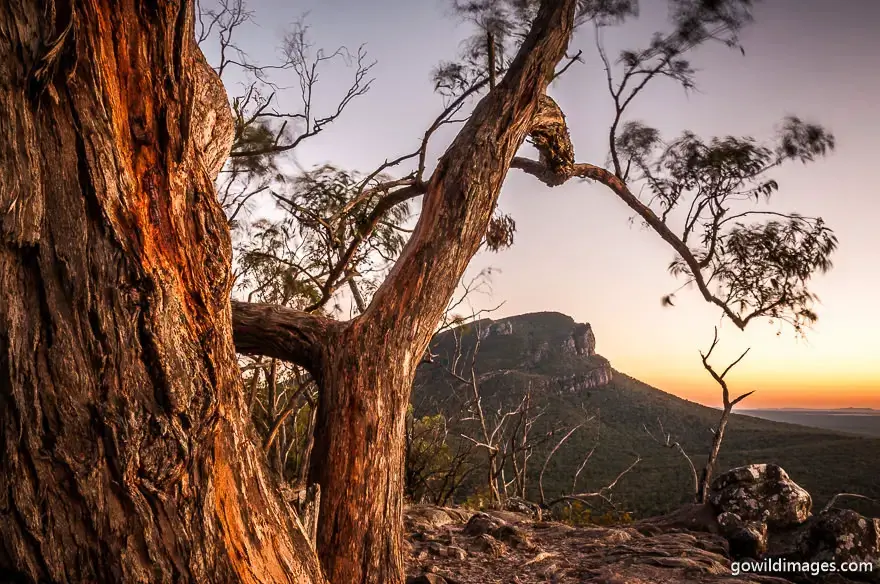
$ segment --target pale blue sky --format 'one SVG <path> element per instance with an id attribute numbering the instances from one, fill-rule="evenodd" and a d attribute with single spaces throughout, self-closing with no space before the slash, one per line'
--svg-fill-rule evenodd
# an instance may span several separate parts
<path id="1" fill-rule="evenodd" d="M 744 334 L 726 322 L 722 325 L 718 364 L 751 345 L 753 351 L 730 377 L 734 390 L 759 389 L 748 405 L 880 406 L 880 317 L 875 299 L 880 295 L 880 171 L 875 144 L 880 128 L 880 2 L 872 0 L 768 0 L 758 5 L 755 24 L 743 33 L 746 55 L 720 47 L 704 47 L 691 56 L 699 71 L 697 92 L 686 96 L 678 86 L 660 80 L 641 96 L 630 114 L 659 128 L 668 138 L 687 128 L 704 137 L 731 134 L 770 138 L 776 125 L 787 113 L 824 124 L 837 135 L 838 149 L 830 158 L 807 166 L 791 165 L 775 173 L 781 188 L 771 208 L 822 216 L 838 233 L 840 244 L 833 271 L 815 281 L 820 319 L 807 341 L 797 341 L 791 332 L 754 322 Z M 660 297 L 679 286 L 665 269 L 674 254 L 656 235 L 628 222 L 628 208 L 601 186 L 578 184 L 549 189 L 530 177 L 511 170 L 500 203 L 517 221 L 516 245 L 504 253 L 477 256 L 470 272 L 489 265 L 499 269 L 493 280 L 493 296 L 480 301 L 486 306 L 506 301 L 498 316 L 553 309 L 594 325 L 600 351 L 618 369 L 665 389 L 705 403 L 717 403 L 717 390 L 701 367 L 697 351 L 707 346 L 720 314 L 690 291 L 679 294 L 676 308 L 661 308 Z M 303 145 L 295 157 L 304 166 L 327 162 L 366 172 L 384 160 L 414 150 L 426 126 L 441 111 L 441 99 L 432 92 L 429 70 L 441 60 L 453 57 L 467 29 L 452 19 L 445 0 L 311 1 L 250 0 L 258 24 L 242 32 L 239 42 L 254 59 L 268 60 L 289 24 L 306 12 L 312 38 L 321 47 L 364 45 L 376 61 L 372 91 L 355 101 L 335 125 Z M 574 39 L 572 49 L 584 48 L 585 61 L 549 90 L 567 114 L 578 160 L 603 164 L 611 108 L 589 27 Z M 609 53 L 646 44 L 652 32 L 664 28 L 665 1 L 643 0 L 640 20 L 605 32 Z M 321 79 L 318 98 L 331 107 L 349 79 L 344 68 L 334 68 Z M 438 138 L 431 156 L 440 154 L 451 136 L 448 131 Z M 281 98 L 294 107 L 295 92 Z"/>

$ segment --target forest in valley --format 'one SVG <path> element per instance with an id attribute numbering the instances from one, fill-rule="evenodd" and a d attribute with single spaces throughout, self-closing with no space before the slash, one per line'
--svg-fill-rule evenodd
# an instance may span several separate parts
<path id="1" fill-rule="evenodd" d="M 474 309 L 473 299 L 491 285 L 492 272 L 467 270 L 476 254 L 498 254 L 518 245 L 516 215 L 498 203 L 507 176 L 527 177 L 536 192 L 587 183 L 619 202 L 669 256 L 670 290 L 656 310 L 674 310 L 681 297 L 701 301 L 736 331 L 770 320 L 790 335 L 807 335 L 819 312 L 811 279 L 830 270 L 838 242 L 833 230 L 807 207 L 786 213 L 769 204 L 783 187 L 773 176 L 779 167 L 814 163 L 835 150 L 835 136 L 818 121 L 788 115 L 758 138 L 748 135 L 700 136 L 684 128 L 670 136 L 633 113 L 655 84 L 693 91 L 700 76 L 690 57 L 703 49 L 742 51 L 741 34 L 753 23 L 753 0 L 669 0 L 666 27 L 617 55 L 604 47 L 619 25 L 639 19 L 638 0 L 453 0 L 447 10 L 467 38 L 421 80 L 436 110 L 421 126 L 389 127 L 414 147 L 381 153 L 382 163 L 372 168 L 300 164 L 297 153 L 351 120 L 357 103 L 374 88 L 377 65 L 366 46 L 326 43 L 296 11 L 272 58 L 251 58 L 252 25 L 263 5 L 242 0 L 23 0 L 0 4 L 0 573 L 11 582 L 251 582 L 402 584 L 407 575 L 404 511 L 410 504 L 463 505 L 475 510 L 504 508 L 514 501 L 560 520 L 590 522 L 589 508 L 606 523 L 655 516 L 687 503 L 706 504 L 714 476 L 732 466 L 766 461 L 758 435 L 772 436 L 791 473 L 808 473 L 797 461 L 848 458 L 802 480 L 823 504 L 844 489 L 866 498 L 880 497 L 866 461 L 878 441 L 737 416 L 732 410 L 752 393 L 728 386 L 726 376 L 746 355 L 728 363 L 712 352 L 723 340 L 708 320 L 699 363 L 720 399 L 718 411 L 681 403 L 615 370 L 594 349 L 584 328 L 533 321 L 534 334 L 550 338 L 540 359 L 523 365 L 536 347 L 480 342 L 494 309 Z M 554 84 L 580 74 L 586 55 L 603 63 L 607 118 L 592 126 L 605 151 L 599 160 L 581 156 Z M 555 378 L 584 379 L 606 367 L 611 380 L 578 384 L 561 400 Z M 346 76 L 336 96 L 318 88 L 329 70 Z M 492 373 L 520 367 L 510 383 Z M 656 479 L 651 492 L 634 489 Z"/>

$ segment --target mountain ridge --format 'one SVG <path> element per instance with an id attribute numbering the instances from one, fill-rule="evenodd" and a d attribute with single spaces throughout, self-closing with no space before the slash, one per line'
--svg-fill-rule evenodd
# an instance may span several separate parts
<path id="1" fill-rule="evenodd" d="M 444 412 L 450 419 L 458 417 L 468 386 L 449 374 L 450 366 L 465 374 L 472 367 L 486 411 L 513 408 L 528 390 L 544 413 L 534 427 L 537 433 L 561 426 L 569 428 L 584 424 L 548 462 L 544 482 L 548 497 L 560 494 L 571 485 L 572 475 L 588 451 L 597 446 L 578 488 L 597 488 L 608 483 L 638 455 L 644 460 L 618 485 L 614 495 L 623 507 L 643 516 L 667 512 L 690 499 L 689 471 L 683 458 L 672 449 L 660 447 L 646 432 L 646 428 L 659 436 L 660 425 L 693 459 L 699 469 L 708 451 L 712 437 L 711 429 L 719 418 L 719 411 L 651 386 L 613 368 L 610 361 L 596 352 L 596 339 L 591 326 L 558 312 L 547 311 L 497 319 L 484 319 L 438 334 L 430 345 L 436 361 L 419 368 L 413 393 L 413 404 L 416 415 Z M 720 470 L 751 463 L 770 462 L 780 464 L 821 502 L 842 491 L 856 492 L 875 498 L 880 496 L 880 487 L 871 479 L 880 469 L 872 452 L 880 451 L 880 440 L 734 413 L 721 451 Z M 536 449 L 532 469 L 542 464 L 549 447 Z M 586 424 L 586 411 L 596 419 Z M 538 477 L 529 476 L 534 488 Z M 533 488 L 529 495 L 538 498 Z"/>

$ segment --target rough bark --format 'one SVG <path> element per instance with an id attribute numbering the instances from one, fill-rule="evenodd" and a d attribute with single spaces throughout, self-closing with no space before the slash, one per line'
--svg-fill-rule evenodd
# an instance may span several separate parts
<path id="1" fill-rule="evenodd" d="M 260 355 L 280 359 L 301 365 L 318 381 L 325 366 L 326 352 L 332 332 L 340 327 L 341 323 L 316 315 L 277 305 L 232 301 L 234 329 L 234 342 L 237 351 L 243 354 Z"/>
<path id="2" fill-rule="evenodd" d="M 318 562 L 287 504 L 281 501 L 250 428 L 233 346 L 229 302 L 231 253 L 228 229 L 211 184 L 231 144 L 231 118 L 222 86 L 194 45 L 192 2 L 116 0 L 49 1 L 0 2 L 0 284 L 0 571 L 27 581 L 76 582 L 323 582 Z"/>
<path id="3" fill-rule="evenodd" d="M 405 419 L 415 369 L 462 275 L 485 234 L 510 162 L 527 135 L 555 66 L 564 55 L 573 27 L 575 0 L 545 1 L 530 33 L 504 79 L 476 107 L 472 115 L 441 160 L 427 185 L 421 217 L 399 260 L 363 315 L 329 335 L 329 355 L 324 366 L 310 482 L 320 483 L 322 494 L 317 546 L 328 579 L 335 583 L 391 583 L 404 581 L 401 554 Z"/>
<path id="4" fill-rule="evenodd" d="M 318 382 L 320 393 L 309 481 L 320 485 L 322 494 L 317 541 L 318 554 L 330 582 L 363 583 L 403 582 L 401 547 L 405 433 L 405 415 L 416 368 L 464 270 L 479 247 L 493 213 L 502 184 L 515 154 L 531 130 L 547 126 L 538 113 L 556 65 L 565 53 L 572 30 L 576 0 L 544 1 L 531 31 L 503 80 L 477 105 L 471 117 L 440 161 L 427 184 L 417 190 L 425 194 L 421 217 L 398 262 L 363 314 L 345 325 L 283 308 L 233 303 L 236 346 L 250 354 L 261 354 L 288 360 L 308 368 Z"/>
<path id="5" fill-rule="evenodd" d="M 394 268 L 362 315 L 344 325 L 305 313 L 277 307 L 233 303 L 236 346 L 244 353 L 282 358 L 308 368 L 321 389 L 308 482 L 320 484 L 322 493 L 317 542 L 318 552 L 327 577 L 332 582 L 361 583 L 403 582 L 401 551 L 405 432 L 405 416 L 415 370 L 466 266 L 481 244 L 510 164 L 528 134 L 546 135 L 564 127 L 554 122 L 553 102 L 544 95 L 555 67 L 565 53 L 573 27 L 576 0 L 544 1 L 530 32 L 503 80 L 482 100 L 440 161 L 428 182 L 404 191 L 425 194 L 420 220 Z"/>

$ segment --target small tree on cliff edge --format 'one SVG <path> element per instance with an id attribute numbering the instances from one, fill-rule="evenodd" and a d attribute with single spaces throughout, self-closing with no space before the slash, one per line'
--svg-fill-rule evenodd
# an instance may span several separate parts
<path id="1" fill-rule="evenodd" d="M 636 12 L 632 0 L 473 1 L 459 7 L 481 27 L 466 58 L 438 69 L 437 86 L 450 100 L 417 151 L 394 162 L 412 162 L 412 172 L 358 192 L 372 207 L 322 287 L 318 307 L 345 281 L 345 266 L 390 208 L 422 196 L 422 214 L 400 257 L 363 314 L 344 323 L 304 310 L 229 301 L 231 249 L 228 225 L 211 184 L 225 159 L 235 132 L 224 90 L 195 45 L 193 1 L 88 1 L 0 3 L 0 108 L 5 113 L 0 129 L 0 441 L 0 570 L 17 572 L 24 580 L 144 582 L 402 582 L 401 542 L 402 480 L 406 411 L 414 371 L 463 272 L 487 234 L 507 171 L 518 168 L 553 186 L 585 177 L 606 185 L 678 254 L 674 268 L 741 329 L 752 319 L 771 317 L 802 327 L 814 318 L 807 282 L 814 271 L 826 269 L 835 239 L 821 221 L 792 214 L 763 223 L 748 223 L 759 211 L 731 212 L 731 203 L 772 194 L 776 187 L 763 173 L 788 160 L 811 160 L 834 145 L 824 130 L 791 117 L 772 148 L 734 137 L 705 142 L 690 134 L 664 144 L 656 131 L 622 116 L 647 83 L 660 77 L 691 85 L 693 72 L 682 56 L 695 46 L 715 40 L 736 46 L 736 34 L 749 19 L 748 0 L 673 0 L 673 33 L 656 36 L 645 49 L 625 52 L 607 72 L 616 112 L 609 135 L 610 168 L 577 162 L 560 107 L 545 91 L 578 57 L 565 57 L 574 28 L 589 22 L 603 26 Z M 296 363 L 309 371 L 321 391 L 310 477 L 322 490 L 316 555 L 280 499 L 249 424 L 234 350 Z M 430 173 L 425 155 L 428 140 L 482 92 L 458 134 Z M 527 137 L 540 153 L 538 160 L 516 156 Z M 676 208 L 690 209 L 679 231 L 670 224 Z M 647 202 L 632 193 L 637 182 L 647 184 Z"/>

